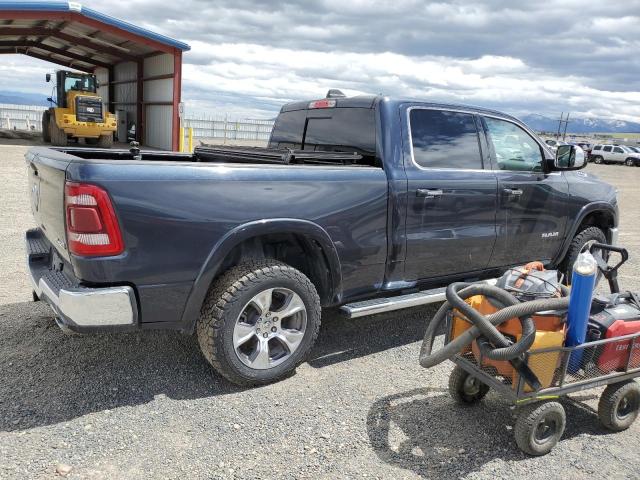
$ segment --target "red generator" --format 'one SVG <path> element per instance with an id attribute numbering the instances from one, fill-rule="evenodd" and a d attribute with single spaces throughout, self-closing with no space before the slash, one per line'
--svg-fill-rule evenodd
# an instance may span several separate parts
<path id="1" fill-rule="evenodd" d="M 608 281 L 611 293 L 607 295 L 596 295 L 593 300 L 587 333 L 587 342 L 624 336 L 640 332 L 640 298 L 637 294 L 630 292 L 620 292 L 617 277 L 618 268 L 628 260 L 628 253 L 626 249 L 602 244 L 593 244 L 590 249 L 598 263 L 599 269 Z M 631 341 L 627 339 L 618 342 L 605 344 L 602 348 L 591 353 L 594 362 L 602 372 L 609 372 L 626 369 L 628 363 L 631 368 L 640 366 L 640 340 L 633 344 L 633 350 L 629 356 Z M 612 267 L 606 262 L 611 251 L 621 255 L 621 259 L 618 264 Z"/>

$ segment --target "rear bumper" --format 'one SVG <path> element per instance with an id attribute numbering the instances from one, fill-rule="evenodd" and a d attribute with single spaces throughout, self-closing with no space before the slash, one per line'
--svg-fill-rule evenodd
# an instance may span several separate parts
<path id="1" fill-rule="evenodd" d="M 78 333 L 87 333 L 133 329 L 138 326 L 138 312 L 134 289 L 129 286 L 121 286 L 94 288 L 81 286 L 79 280 L 69 273 L 70 268 L 52 269 L 52 250 L 50 244 L 38 228 L 26 232 L 27 259 L 31 281 L 36 295 L 53 309 L 57 317 L 56 321 L 62 329 Z"/>

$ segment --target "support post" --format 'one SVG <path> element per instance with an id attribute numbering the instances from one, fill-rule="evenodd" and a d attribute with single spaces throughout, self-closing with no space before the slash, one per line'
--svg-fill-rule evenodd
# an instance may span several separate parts
<path id="1" fill-rule="evenodd" d="M 188 127 L 188 149 L 189 153 L 193 153 L 193 129 L 192 127 Z"/>

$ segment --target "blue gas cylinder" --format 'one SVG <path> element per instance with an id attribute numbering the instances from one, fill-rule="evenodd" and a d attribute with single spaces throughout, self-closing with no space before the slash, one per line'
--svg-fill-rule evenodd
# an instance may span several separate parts
<path id="1" fill-rule="evenodd" d="M 568 313 L 567 322 L 567 331 L 565 343 L 566 346 L 574 346 L 583 344 L 585 341 L 593 294 L 598 270 L 596 261 L 588 251 L 580 253 L 573 267 Z M 579 370 L 584 349 L 580 349 L 572 352 L 569 362 L 569 372 L 573 373 Z"/>

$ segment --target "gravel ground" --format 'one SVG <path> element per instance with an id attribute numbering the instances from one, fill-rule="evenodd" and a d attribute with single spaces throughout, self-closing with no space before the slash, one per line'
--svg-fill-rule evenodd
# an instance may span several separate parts
<path id="1" fill-rule="evenodd" d="M 445 392 L 450 363 L 427 371 L 417 365 L 419 342 L 434 307 L 347 321 L 330 312 L 324 315 L 320 337 L 309 361 L 298 368 L 296 375 L 279 383 L 255 389 L 239 389 L 222 380 L 205 363 L 193 338 L 170 332 L 150 332 L 123 335 L 65 336 L 55 325 L 49 309 L 44 304 L 28 302 L 30 291 L 23 267 L 22 231 L 30 225 L 22 156 L 27 147 L 3 140 L 1 248 L 4 260 L 0 277 L 0 478 L 56 478 L 56 468 L 71 467 L 69 478 L 516 478 L 584 478 L 590 476 L 638 479 L 640 423 L 623 433 L 605 434 L 594 415 L 598 392 L 585 392 L 564 402 L 569 423 L 561 444 L 544 458 L 528 458 L 516 448 L 512 438 L 513 416 L 511 410 L 492 391 L 479 408 L 456 407 Z M 624 286 L 640 290 L 637 276 L 640 253 L 635 207 L 639 200 L 640 168 L 591 165 L 587 167 L 620 188 L 622 213 L 622 243 L 631 250 L 632 260 L 620 274 Z"/>

